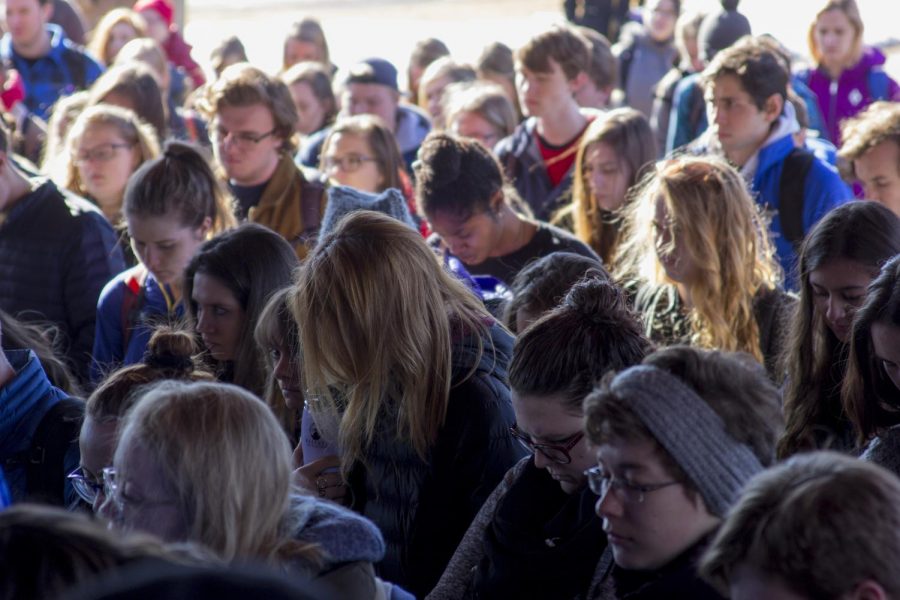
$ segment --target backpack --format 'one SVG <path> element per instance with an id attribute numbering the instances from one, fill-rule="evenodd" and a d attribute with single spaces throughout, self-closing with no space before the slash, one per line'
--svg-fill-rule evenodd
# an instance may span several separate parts
<path id="1" fill-rule="evenodd" d="M 73 91 L 86 90 L 88 87 L 87 76 L 84 56 L 80 53 L 67 48 L 63 53 L 63 59 L 69 74 Z"/>
<path id="2" fill-rule="evenodd" d="M 61 506 L 65 506 L 65 485 L 66 481 L 65 464 L 65 456 L 73 442 L 77 440 L 84 414 L 84 402 L 76 398 L 66 397 L 54 404 L 42 418 L 32 438 L 29 449 L 6 460 L 4 465 L 6 469 L 24 467 L 26 472 L 26 500 L 53 504 Z"/>
<path id="3" fill-rule="evenodd" d="M 799 247 L 804 238 L 803 224 L 804 196 L 806 178 L 815 159 L 815 154 L 803 148 L 794 148 L 784 160 L 779 186 L 778 211 L 780 217 L 782 236 L 791 244 L 795 251 L 799 251 Z"/>

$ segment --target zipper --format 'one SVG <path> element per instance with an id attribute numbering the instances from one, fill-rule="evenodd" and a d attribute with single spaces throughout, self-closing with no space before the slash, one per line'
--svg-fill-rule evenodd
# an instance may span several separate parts
<path id="1" fill-rule="evenodd" d="M 839 87 L 838 80 L 831 80 L 829 86 L 829 114 L 828 118 L 829 136 L 832 134 L 832 130 L 836 130 L 837 126 L 836 117 L 836 110 L 838 87 Z M 833 139 L 831 143 L 837 143 L 838 139 Z"/>

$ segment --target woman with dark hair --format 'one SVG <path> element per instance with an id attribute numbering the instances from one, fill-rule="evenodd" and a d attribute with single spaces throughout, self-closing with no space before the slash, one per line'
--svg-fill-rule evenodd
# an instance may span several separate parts
<path id="1" fill-rule="evenodd" d="M 602 524 L 592 511 L 597 498 L 588 487 L 583 472 L 594 464 L 596 457 L 583 433 L 583 401 L 606 372 L 615 372 L 640 363 L 651 348 L 636 317 L 627 306 L 625 294 L 603 276 L 590 276 L 574 285 L 560 305 L 531 325 L 517 338 L 510 370 L 512 400 L 517 422 L 512 432 L 532 455 L 513 466 L 479 512 L 430 599 L 476 597 L 574 598 L 588 589 L 596 565 L 606 545 Z"/>
<path id="2" fill-rule="evenodd" d="M 443 133 L 433 133 L 423 142 L 415 169 L 418 203 L 436 234 L 430 242 L 460 259 L 467 270 L 474 275 L 489 275 L 508 285 L 523 267 L 533 260 L 556 251 L 568 251 L 597 259 L 596 254 L 586 245 L 570 234 L 548 224 L 524 217 L 512 207 L 517 198 L 514 190 L 506 184 L 498 160 L 480 142 Z"/>
<path id="3" fill-rule="evenodd" d="M 418 232 L 393 217 L 361 209 L 341 219 L 333 230 L 320 241 L 299 272 L 290 305 L 300 332 L 299 350 L 306 400 L 318 424 L 321 417 L 337 423 L 337 441 L 341 454 L 341 473 L 350 490 L 351 506 L 376 522 L 385 537 L 388 552 L 379 566 L 381 576 L 400 584 L 421 598 L 432 589 L 475 514 L 506 471 L 523 455 L 507 429 L 514 423 L 505 376 L 513 339 L 491 318 L 478 298 L 446 269 Z"/>
<path id="4" fill-rule="evenodd" d="M 263 396 L 266 383 L 266 365 L 254 342 L 254 331 L 260 314 L 273 293 L 291 284 L 293 271 L 300 264 L 290 244 L 274 231 L 257 224 L 247 223 L 226 232 L 206 242 L 198 249 L 185 270 L 184 285 L 187 315 L 202 342 L 219 380 L 240 386 L 259 396 Z"/>
<path id="5" fill-rule="evenodd" d="M 332 87 L 331 76 L 321 64 L 310 61 L 304 61 L 294 65 L 279 75 L 280 80 L 288 86 L 291 97 L 297 110 L 298 118 L 296 125 L 297 133 L 305 137 L 311 136 L 333 123 L 337 113 L 337 104 Z"/>
<path id="6" fill-rule="evenodd" d="M 785 434 L 779 442 L 778 451 L 781 458 L 806 450 L 827 448 L 854 452 L 857 446 L 849 418 L 841 404 L 841 383 L 845 379 L 854 314 L 865 301 L 868 287 L 886 261 L 900 252 L 900 220 L 891 210 L 876 202 L 852 202 L 832 210 L 809 233 L 801 248 L 799 264 L 800 298 L 788 337 L 789 342 L 783 359 L 787 378 L 784 392 Z"/>
<path id="7" fill-rule="evenodd" d="M 842 387 L 842 402 L 846 413 L 852 422 L 859 444 L 868 444 L 861 458 L 877 463 L 900 475 L 900 402 L 900 291 L 900 256 L 896 256 L 882 268 L 880 275 L 869 286 L 865 302 L 857 312 L 854 318 L 847 371 Z"/>
<path id="8" fill-rule="evenodd" d="M 176 141 L 167 145 L 162 155 L 146 162 L 132 175 L 125 190 L 122 210 L 134 253 L 140 262 L 137 266 L 122 273 L 107 283 L 99 298 L 91 370 L 92 382 L 97 383 L 109 372 L 119 366 L 140 362 L 155 325 L 165 321 L 175 322 L 183 315 L 182 280 L 186 266 L 195 252 L 206 239 L 234 225 L 234 218 L 223 191 L 205 158 L 191 146 Z"/>
<path id="9" fill-rule="evenodd" d="M 141 119 L 153 127 L 160 141 L 167 139 L 168 131 L 165 105 L 159 81 L 150 67 L 135 62 L 109 68 L 91 87 L 90 94 L 87 105 L 109 104 L 132 110 Z"/>

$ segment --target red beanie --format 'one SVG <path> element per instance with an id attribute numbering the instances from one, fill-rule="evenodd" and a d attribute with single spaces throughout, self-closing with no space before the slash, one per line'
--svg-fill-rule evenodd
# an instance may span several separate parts
<path id="1" fill-rule="evenodd" d="M 174 8 L 170 0 L 139 0 L 133 5 L 133 10 L 139 13 L 149 10 L 154 10 L 159 14 L 170 28 L 174 20 Z"/>

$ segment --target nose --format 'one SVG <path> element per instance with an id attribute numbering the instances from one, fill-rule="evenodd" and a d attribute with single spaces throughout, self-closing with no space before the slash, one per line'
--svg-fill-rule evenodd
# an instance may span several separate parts
<path id="1" fill-rule="evenodd" d="M 600 517 L 605 519 L 611 517 L 621 516 L 623 507 L 621 502 L 611 486 L 605 493 L 599 497 L 595 505 L 595 513 Z"/>
<path id="2" fill-rule="evenodd" d="M 534 459 L 535 467 L 539 469 L 545 469 L 549 467 L 553 463 L 539 450 L 535 450 L 534 455 Z"/>
<path id="3" fill-rule="evenodd" d="M 158 267 L 158 255 L 150 246 L 148 243 L 144 250 L 143 255 L 143 261 L 146 267 L 152 271 Z"/>
<path id="4" fill-rule="evenodd" d="M 292 373 L 293 366 L 292 362 L 286 353 L 280 355 L 273 368 L 273 374 L 278 381 L 289 381 L 292 379 L 293 371 Z"/>
<path id="5" fill-rule="evenodd" d="M 826 316 L 831 321 L 838 321 L 844 318 L 846 314 L 846 305 L 836 296 L 830 296 L 828 302 Z"/>
<path id="6" fill-rule="evenodd" d="M 117 520 L 118 512 L 111 498 L 101 492 L 94 504 L 95 513 L 111 524 Z"/>
<path id="7" fill-rule="evenodd" d="M 200 309 L 198 309 L 196 330 L 200 333 L 209 333 L 212 329 L 210 319 L 207 314 L 207 311 Z"/>

